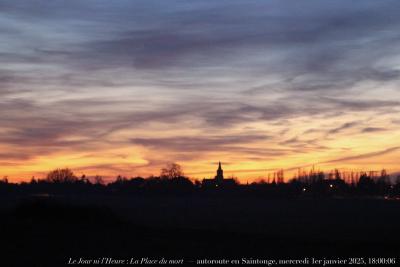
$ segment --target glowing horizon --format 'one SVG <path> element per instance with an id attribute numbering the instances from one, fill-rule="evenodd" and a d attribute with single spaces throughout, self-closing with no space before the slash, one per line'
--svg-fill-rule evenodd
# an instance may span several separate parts
<path id="1" fill-rule="evenodd" d="M 385 169 L 392 174 L 400 171 L 400 89 L 399 2 L 366 0 L 362 3 L 307 1 L 182 1 L 75 1 L 35 4 L 28 1 L 6 1 L 0 5 L 0 60 L 0 177 L 8 176 L 11 181 L 28 181 L 33 176 L 40 178 L 52 169 L 69 167 L 78 175 L 114 177 L 121 175 L 126 177 L 157 175 L 165 164 L 175 162 L 181 165 L 188 177 L 201 179 L 215 176 L 216 162 L 223 161 L 226 176 L 234 175 L 244 182 L 265 178 L 276 169 L 287 169 L 287 179 L 299 168 L 309 168 L 314 165 L 325 172 L 337 168 L 364 171 Z"/>

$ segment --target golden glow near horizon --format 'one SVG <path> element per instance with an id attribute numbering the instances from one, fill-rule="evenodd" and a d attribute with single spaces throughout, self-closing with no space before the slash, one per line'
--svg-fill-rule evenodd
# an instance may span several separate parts
<path id="1" fill-rule="evenodd" d="M 69 167 L 78 175 L 101 175 L 111 180 L 120 174 L 127 177 L 157 175 L 165 164 L 175 162 L 181 165 L 188 176 L 195 179 L 214 176 L 217 162 L 222 160 L 225 176 L 236 176 L 243 182 L 266 178 L 278 169 L 284 169 L 287 180 L 301 168 L 329 171 L 335 169 L 362 171 L 387 169 L 390 173 L 400 172 L 400 48 L 398 34 L 400 19 L 395 8 L 389 10 L 386 5 L 376 2 L 363 6 L 364 16 L 354 16 L 360 8 L 357 3 L 344 2 L 333 5 L 311 1 L 300 5 L 284 1 L 244 2 L 230 5 L 206 0 L 199 4 L 163 3 L 156 7 L 147 1 L 117 3 L 102 0 L 98 5 L 70 1 L 64 3 L 44 4 L 40 8 L 27 2 L 25 9 L 10 2 L 9 13 L 0 10 L 1 40 L 0 53 L 0 176 L 8 176 L 11 181 L 29 180 L 32 176 L 43 178 L 51 169 Z"/>
<path id="2" fill-rule="evenodd" d="M 166 132 L 163 136 L 165 143 L 158 144 L 157 134 L 152 132 L 140 134 L 151 140 L 155 139 L 154 147 L 147 148 L 143 146 L 122 142 L 130 135 L 126 128 L 114 133 L 105 142 L 114 140 L 116 144 L 104 145 L 100 139 L 99 144 L 93 149 L 87 149 L 56 152 L 45 155 L 36 155 L 32 158 L 27 160 L 18 160 L 8 166 L 2 166 L 1 172 L 13 181 L 29 180 L 33 176 L 38 178 L 44 177 L 47 171 L 57 168 L 67 167 L 73 169 L 77 175 L 85 174 L 89 176 L 100 175 L 112 179 L 119 175 L 130 177 L 138 175 L 146 176 L 159 174 L 159 169 L 167 162 L 177 162 L 182 165 L 187 175 L 192 178 L 199 179 L 206 177 L 211 177 L 215 174 L 216 162 L 220 160 L 224 163 L 225 175 L 238 177 L 241 182 L 252 181 L 268 177 L 275 171 L 281 169 L 286 170 L 286 179 L 291 178 L 297 171 L 297 167 L 308 170 L 313 166 L 318 169 L 329 171 L 335 168 L 358 171 L 380 170 L 385 167 L 390 173 L 398 171 L 398 158 L 400 150 L 395 148 L 400 136 L 400 128 L 388 131 L 380 130 L 365 132 L 359 130 L 378 123 L 381 129 L 387 128 L 391 118 L 381 119 L 361 118 L 359 113 L 353 115 L 361 123 L 356 127 L 351 127 L 347 129 L 337 130 L 348 122 L 348 118 L 337 118 L 328 120 L 311 117 L 294 119 L 287 121 L 289 128 L 285 129 L 280 126 L 256 125 L 260 123 L 250 123 L 244 127 L 254 128 L 260 137 L 250 141 L 240 139 L 240 129 L 229 132 L 222 132 L 218 135 L 197 134 L 189 129 L 186 133 L 179 130 Z M 198 151 L 190 146 L 196 146 L 198 141 L 200 146 L 216 145 L 218 149 L 212 150 Z M 236 139 L 226 145 L 223 144 L 234 135 Z M 5 146 L 2 150 L 12 150 L 15 146 Z M 173 151 L 183 149 L 188 146 L 187 151 Z M 197 140 L 200 135 L 206 141 Z M 152 167 L 151 161 L 157 162 Z"/>

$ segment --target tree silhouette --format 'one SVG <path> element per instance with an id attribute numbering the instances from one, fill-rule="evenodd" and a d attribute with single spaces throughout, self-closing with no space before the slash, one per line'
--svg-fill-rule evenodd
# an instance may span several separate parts
<path id="1" fill-rule="evenodd" d="M 5 176 L 0 180 L 0 183 L 8 184 L 8 178 L 9 177 Z"/>
<path id="2" fill-rule="evenodd" d="M 74 174 L 70 169 L 66 168 L 62 169 L 56 169 L 48 173 L 47 176 L 46 180 L 49 182 L 54 183 L 73 183 L 79 180 L 77 178 Z"/>
<path id="3" fill-rule="evenodd" d="M 93 179 L 95 184 L 102 185 L 106 184 L 105 183 L 102 177 L 103 176 L 96 175 Z"/>
<path id="4" fill-rule="evenodd" d="M 179 164 L 175 163 L 170 163 L 164 168 L 162 168 L 161 172 L 160 177 L 164 179 L 174 179 L 183 177 L 184 175 L 182 168 Z"/>

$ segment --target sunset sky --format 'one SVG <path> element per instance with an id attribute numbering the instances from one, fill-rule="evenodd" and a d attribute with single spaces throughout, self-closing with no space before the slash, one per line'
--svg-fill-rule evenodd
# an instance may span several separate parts
<path id="1" fill-rule="evenodd" d="M 361 170 L 378 170 L 385 168 L 390 172 L 398 172 L 400 168 L 400 1 L 350 1 L 290 0 L 260 1 L 244 0 L 170 1 L 76 0 L 62 1 L 0 0 L 0 178 L 7 175 L 11 181 L 29 180 L 32 176 L 43 177 L 46 172 L 55 168 L 69 167 L 77 174 L 114 176 L 158 175 L 160 168 L 170 161 L 181 164 L 186 174 L 194 179 L 214 176 L 218 160 L 222 161 L 226 176 L 235 175 L 243 182 L 260 178 L 282 167 L 288 174 L 299 167 L 309 168 L 313 165 L 324 170 L 335 168 Z"/>

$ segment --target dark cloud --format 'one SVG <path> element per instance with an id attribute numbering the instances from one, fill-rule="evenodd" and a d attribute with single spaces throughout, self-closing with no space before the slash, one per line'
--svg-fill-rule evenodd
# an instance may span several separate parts
<path id="1" fill-rule="evenodd" d="M 202 151 L 232 151 L 239 150 L 241 151 L 246 148 L 241 148 L 241 145 L 245 144 L 249 144 L 258 141 L 264 141 L 269 139 L 270 137 L 263 135 L 246 135 L 230 136 L 229 135 L 225 136 L 183 137 L 150 138 L 134 138 L 130 140 L 136 144 L 141 145 L 155 149 L 181 151 L 195 152 Z"/>
<path id="2" fill-rule="evenodd" d="M 0 162 L 4 163 L 3 162 L 3 160 L 26 160 L 31 158 L 31 155 L 25 151 L 21 151 L 19 152 L 14 152 L 0 153 Z"/>
<path id="3" fill-rule="evenodd" d="M 365 127 L 367 128 L 363 128 L 361 131 L 362 133 L 366 133 L 377 132 L 387 131 L 389 129 L 378 127 Z"/>
<path id="4" fill-rule="evenodd" d="M 332 129 L 328 131 L 328 134 L 337 134 L 345 130 L 350 129 L 360 124 L 360 122 L 358 121 L 352 121 L 354 122 L 349 122 L 345 123 L 338 127 Z"/>
<path id="5" fill-rule="evenodd" d="M 397 151 L 400 149 L 400 147 L 392 147 L 390 148 L 389 148 L 379 151 L 368 153 L 352 156 L 340 158 L 323 162 L 321 163 L 327 163 L 346 162 L 355 160 L 359 160 L 372 158 L 380 156 Z"/>
<path id="6" fill-rule="evenodd" d="M 353 111 L 360 111 L 380 109 L 398 107 L 400 106 L 400 102 L 396 100 L 390 100 L 368 99 L 359 100 L 355 99 L 332 98 L 325 97 L 319 98 L 325 103 L 338 110 Z"/>
<path id="7" fill-rule="evenodd" d="M 282 76 L 281 89 L 299 91 L 328 91 L 343 90 L 362 80 L 390 81 L 398 79 L 399 71 L 388 67 L 379 67 L 374 64 L 377 60 L 396 51 L 397 30 L 400 20 L 397 15 L 400 6 L 391 1 L 379 4 L 373 1 L 349 4 L 342 0 L 334 5 L 312 1 L 299 5 L 293 2 L 268 1 L 263 3 L 256 1 L 237 1 L 233 3 L 208 1 L 202 3 L 174 1 L 166 3 L 159 1 L 143 1 L 111 3 L 107 1 L 87 2 L 75 1 L 48 3 L 41 1 L 35 4 L 25 1 L 4 1 L 3 10 L 12 16 L 3 27 L 12 27 L 20 29 L 18 40 L 30 45 L 24 50 L 2 52 L 3 58 L 9 63 L 14 62 L 38 64 L 51 64 L 64 67 L 69 79 L 56 78 L 76 86 L 83 80 L 76 68 L 86 72 L 102 69 L 124 68 L 145 71 L 152 70 L 157 71 L 172 70 L 175 81 L 182 72 L 196 78 L 205 78 L 192 67 L 207 69 L 222 66 L 243 71 L 258 78 L 266 73 Z M 116 82 L 98 74 L 97 79 L 87 79 L 83 85 L 103 83 L 106 87 Z M 36 21 L 37 30 L 42 33 L 40 39 L 34 39 L 26 28 L 26 23 Z M 205 73 L 211 78 L 231 75 L 224 70 L 214 74 Z M 65 36 L 57 35 L 57 28 L 48 27 L 56 24 L 67 32 Z M 148 76 L 157 80 L 166 76 L 158 71 L 156 76 Z M 271 89 L 266 86 L 261 92 L 267 92 Z M 47 84 L 53 79 L 45 79 Z"/>
<path id="8" fill-rule="evenodd" d="M 293 138 L 286 140 L 280 143 L 280 144 L 285 145 L 298 144 L 300 142 L 298 138 L 299 137 L 293 137 Z"/>
<path id="9" fill-rule="evenodd" d="M 281 145 L 287 147 L 294 150 L 295 152 L 297 149 L 297 153 L 309 153 L 315 151 L 327 150 L 330 147 L 324 146 L 319 144 L 320 139 L 314 139 L 302 140 L 297 136 L 294 137 L 278 143 Z"/>
<path id="10" fill-rule="evenodd" d="M 339 1 L 334 6 L 313 1 L 302 4 L 302 9 L 294 3 L 271 1 L 263 3 L 255 1 L 238 1 L 234 4 L 223 2 L 206 1 L 200 5 L 193 2 L 185 4 L 179 1 L 165 3 L 149 1 L 143 1 L 111 3 L 107 1 L 90 2 L 73 1 L 66 3 L 15 4 L 7 1 L 3 8 L 21 20 L 34 20 L 45 25 L 56 22 L 67 25 L 69 31 L 81 33 L 69 41 L 69 45 L 59 45 L 54 49 L 39 47 L 31 53 L 47 60 L 54 60 L 60 64 L 80 65 L 86 68 L 112 68 L 119 66 L 149 69 L 171 68 L 178 66 L 189 66 L 232 65 L 232 59 L 239 53 L 248 53 L 252 51 L 267 56 L 259 71 L 289 71 L 296 76 L 312 72 L 322 76 L 323 84 L 329 85 L 333 78 L 339 82 L 366 77 L 380 80 L 395 79 L 399 74 L 393 69 L 381 70 L 365 68 L 378 57 L 392 51 L 387 50 L 392 47 L 388 40 L 398 37 L 394 31 L 399 23 L 398 13 L 400 6 L 393 2 L 389 9 L 387 4 L 377 4 L 372 1 L 361 4 Z M 270 64 L 267 55 L 279 51 L 283 57 L 279 58 L 280 64 Z M 244 57 L 246 67 L 250 67 L 254 70 L 252 59 Z M 365 55 L 365 51 L 376 47 L 382 47 Z M 303 88 L 316 88 L 318 83 Z M 71 19 L 78 20 L 75 24 L 71 23 Z M 360 47 L 360 40 L 365 42 Z"/>
<path id="11" fill-rule="evenodd" d="M 137 166 L 133 164 L 98 164 L 94 165 L 90 165 L 80 168 L 76 168 L 75 171 L 79 172 L 83 172 L 89 170 L 104 170 L 113 171 L 116 173 L 121 173 L 119 174 L 128 173 L 132 173 L 132 172 Z"/>

